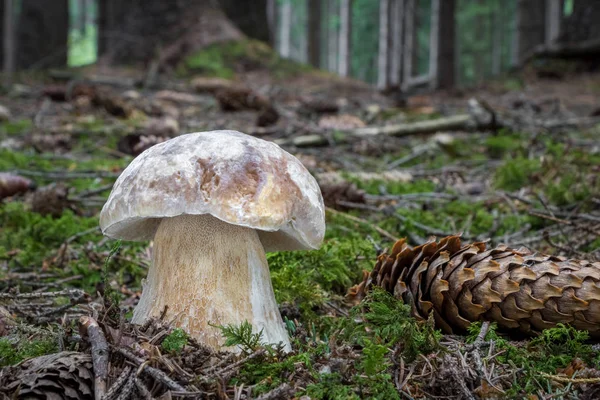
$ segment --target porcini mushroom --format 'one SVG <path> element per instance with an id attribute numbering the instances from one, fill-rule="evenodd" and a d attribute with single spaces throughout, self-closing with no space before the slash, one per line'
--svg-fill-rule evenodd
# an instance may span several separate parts
<path id="1" fill-rule="evenodd" d="M 140 300 L 134 311 L 132 323 L 143 324 L 148 318 L 158 316 L 166 309 L 166 320 L 171 320 L 201 342 L 219 350 L 224 342 L 218 325 L 251 323 L 256 333 L 262 331 L 263 341 L 274 344 L 281 343 L 289 350 L 289 339 L 276 303 L 264 251 L 317 249 L 323 240 L 325 228 L 323 199 L 317 182 L 299 160 L 273 143 L 233 131 L 223 130 L 182 135 L 151 147 L 134 159 L 118 178 L 100 215 L 100 225 L 105 236 L 127 240 L 153 240 L 153 258 Z"/>

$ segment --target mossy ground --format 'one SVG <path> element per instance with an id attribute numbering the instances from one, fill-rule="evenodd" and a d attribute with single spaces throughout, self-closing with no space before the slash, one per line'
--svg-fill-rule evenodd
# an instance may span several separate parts
<path id="1" fill-rule="evenodd" d="M 310 252 L 285 252 L 268 254 L 274 290 L 292 339 L 294 351 L 286 357 L 267 345 L 265 353 L 244 363 L 227 384 L 251 386 L 253 395 L 265 393 L 300 375 L 304 386 L 297 389 L 296 396 L 307 395 L 314 399 L 395 398 L 412 397 L 428 397 L 427 385 L 414 378 L 400 391 L 397 374 L 400 365 L 426 361 L 435 365 L 449 351 L 460 351 L 479 333 L 480 325 L 472 325 L 471 336 L 456 339 L 460 344 L 452 350 L 430 320 L 422 323 L 411 318 L 409 307 L 382 292 L 374 291 L 365 302 L 349 311 L 342 302 L 348 288 L 360 280 L 363 270 L 371 269 L 379 252 L 393 243 L 389 238 L 381 235 L 376 226 L 396 237 L 407 237 L 414 245 L 431 235 L 463 232 L 464 238 L 521 244 L 556 253 L 575 245 L 558 224 L 564 212 L 585 213 L 595 209 L 600 195 L 599 170 L 600 152 L 587 144 L 598 134 L 593 130 L 561 133 L 502 132 L 460 135 L 447 146 L 432 146 L 432 150 L 403 164 L 401 168 L 415 176 L 410 182 L 349 179 L 368 194 L 369 207 L 328 214 L 326 239 L 322 249 Z M 98 193 L 94 202 L 79 202 L 73 210 L 65 210 L 59 217 L 43 216 L 31 210 L 25 197 L 8 198 L 0 203 L 0 291 L 28 292 L 41 287 L 51 290 L 67 287 L 82 289 L 130 312 L 148 267 L 147 243 L 123 242 L 118 249 L 97 230 L 99 208 L 108 191 Z M 105 152 L 102 148 L 114 148 L 119 138 L 127 131 L 127 123 L 96 115 L 76 122 L 78 135 L 66 158 L 30 149 L 0 149 L 0 171 L 34 172 L 30 176 L 40 186 L 61 181 L 69 186 L 72 196 L 110 184 L 116 174 L 132 159 Z M 495 358 L 496 365 L 511 376 L 511 384 L 502 386 L 504 398 L 521 398 L 540 395 L 576 398 L 579 388 L 549 379 L 579 359 L 589 368 L 600 368 L 597 348 L 589 344 L 587 334 L 562 325 L 532 340 L 514 341 L 492 328 L 486 336 L 502 354 Z M 285 74 L 304 70 L 304 66 L 289 68 L 271 52 L 250 41 L 204 51 L 185 60 L 185 71 L 196 70 L 230 79 L 236 71 L 229 66 L 236 62 L 257 63 Z M 14 328 L 9 336 L 0 339 L 0 365 L 13 365 L 22 359 L 58 350 L 57 332 L 68 328 L 54 322 L 32 330 Z M 432 142 L 430 137 L 409 139 L 381 155 L 353 157 L 353 137 L 334 150 L 352 158 L 354 170 L 383 171 L 390 162 L 410 155 L 415 147 Z M 246 327 L 228 327 L 223 331 L 232 345 L 241 345 L 248 355 L 261 347 L 260 339 Z M 23 118 L 0 124 L 0 140 L 28 135 L 35 129 L 31 119 Z M 162 343 L 162 352 L 177 355 L 187 346 L 188 338 L 184 331 L 174 330 Z M 597 257 L 600 239 L 584 241 L 573 252 Z M 556 232 L 552 239 L 566 247 L 553 247 L 544 240 L 543 231 Z M 21 279 L 19 274 L 34 273 L 35 278 Z M 554 219 L 543 216 L 555 212 Z"/>

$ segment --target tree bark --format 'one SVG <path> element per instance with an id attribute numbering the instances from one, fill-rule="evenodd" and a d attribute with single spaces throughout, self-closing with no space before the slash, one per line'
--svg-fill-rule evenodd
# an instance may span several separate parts
<path id="1" fill-rule="evenodd" d="M 6 88 L 10 87 L 15 67 L 14 60 L 15 53 L 14 32 L 14 19 L 13 21 L 14 13 L 14 0 L 4 0 L 2 3 L 2 24 L 1 28 L 3 33 L 3 50 L 1 54 L 3 56 L 2 60 L 3 66 L 4 81 L 3 83 Z"/>
<path id="2" fill-rule="evenodd" d="M 516 45 L 517 46 L 516 53 L 517 59 L 515 60 L 517 65 L 520 65 L 523 60 L 539 45 L 545 43 L 545 24 L 546 20 L 545 15 L 545 0 L 519 0 L 517 5 L 519 17 L 518 16 L 517 33 L 518 37 Z"/>
<path id="3" fill-rule="evenodd" d="M 597 22 L 600 21 L 600 3 L 596 0 L 576 0 L 574 3 L 573 12 L 570 16 L 563 18 L 561 22 L 560 33 L 558 41 L 564 43 L 575 43 L 600 38 L 600 24 Z"/>
<path id="4" fill-rule="evenodd" d="M 404 0 L 392 0 L 391 21 L 392 19 L 391 28 L 391 47 L 390 76 L 390 85 L 393 87 L 399 87 L 401 82 L 403 46 L 402 40 L 403 36 L 404 7 L 405 3 Z"/>
<path id="5" fill-rule="evenodd" d="M 403 79 L 402 88 L 405 92 L 409 88 L 411 79 L 413 74 L 413 63 L 415 58 L 414 45 L 416 35 L 415 34 L 415 18 L 416 14 L 415 9 L 416 5 L 414 0 L 406 0 L 405 11 L 405 29 L 404 38 L 403 61 Z"/>
<path id="6" fill-rule="evenodd" d="M 307 4 L 308 10 L 308 33 L 307 31 L 308 39 L 308 62 L 313 66 L 318 68 L 320 67 L 321 37 L 321 0 L 308 0 Z"/>
<path id="7" fill-rule="evenodd" d="M 269 31 L 269 43 L 273 49 L 276 45 L 277 21 L 277 0 L 267 0 L 267 20 Z"/>
<path id="8" fill-rule="evenodd" d="M 438 39 L 437 44 L 438 44 L 436 72 L 435 86 L 438 88 L 449 88 L 454 86 L 456 74 L 456 53 L 455 22 L 456 0 L 434 0 L 439 2 L 438 16 L 439 15 L 437 34 Z M 432 26 L 432 35 L 433 33 L 433 24 Z"/>
<path id="9" fill-rule="evenodd" d="M 332 72 L 336 72 L 338 69 L 338 31 L 339 27 L 338 24 L 333 25 L 331 22 L 335 17 L 335 21 L 339 20 L 339 9 L 337 6 L 337 0 L 327 0 L 327 18 L 324 20 L 328 22 L 323 30 L 327 33 L 327 69 Z"/>
<path id="10" fill-rule="evenodd" d="M 560 34 L 560 27 L 562 16 L 562 4 L 561 0 L 546 0 L 546 28 L 545 41 L 546 45 L 550 45 L 555 42 L 558 38 Z"/>
<path id="11" fill-rule="evenodd" d="M 280 9 L 280 21 L 279 28 L 280 32 L 279 47 L 279 52 L 282 57 L 287 58 L 291 57 L 291 34 L 292 12 L 292 5 L 289 0 L 282 3 Z"/>
<path id="12" fill-rule="evenodd" d="M 54 67 L 63 67 L 67 65 L 68 42 L 69 12 L 67 0 L 53 0 L 51 8 L 45 2 L 34 0 L 22 0 L 20 14 L 16 32 L 19 51 L 16 55 L 16 67 L 23 69 L 32 68 L 36 69 Z"/>
<path id="13" fill-rule="evenodd" d="M 381 90 L 387 89 L 389 85 L 389 72 L 390 50 L 389 40 L 390 36 L 389 32 L 390 24 L 390 0 L 380 0 L 379 7 L 380 7 L 379 14 L 379 27 L 378 74 L 377 88 Z"/>
<path id="14" fill-rule="evenodd" d="M 245 35 L 251 38 L 266 42 L 269 42 L 270 36 L 269 31 L 268 8 L 269 10 L 268 0 L 254 0 L 250 1 L 228 0 L 219 0 L 219 3 L 227 16 Z"/>
<path id="15" fill-rule="evenodd" d="M 338 71 L 339 75 L 344 77 L 349 76 L 351 63 L 350 64 L 351 48 L 351 32 L 352 0 L 341 0 L 340 7 L 340 21 L 339 44 L 339 62 Z"/>

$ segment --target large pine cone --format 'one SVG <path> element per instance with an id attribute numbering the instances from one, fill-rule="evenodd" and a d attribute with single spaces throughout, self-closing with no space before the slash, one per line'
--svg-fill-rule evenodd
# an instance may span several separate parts
<path id="1" fill-rule="evenodd" d="M 356 305 L 364 296 L 367 290 L 374 285 L 381 287 L 411 306 L 414 317 L 425 320 L 432 311 L 437 326 L 447 333 L 464 332 L 471 322 L 482 320 L 497 322 L 500 327 L 532 334 L 560 323 L 567 323 L 578 329 L 587 330 L 594 336 L 600 336 L 600 262 L 589 262 L 533 253 L 526 249 L 515 250 L 502 245 L 487 251 L 484 242 L 462 245 L 459 236 L 449 236 L 438 241 L 434 240 L 412 249 L 402 239 L 395 243 L 390 254 L 380 254 L 372 273 L 365 272 L 364 281 L 349 290 L 347 298 Z"/>
<path id="2" fill-rule="evenodd" d="M 89 354 L 67 351 L 38 357 L 27 360 L 16 366 L 6 370 L 3 381 L 0 381 L 0 386 L 4 386 L 3 390 L 13 394 L 11 398 L 44 399 L 69 399 L 73 400 L 93 398 L 93 390 L 94 380 L 92 374 L 92 360 Z"/>

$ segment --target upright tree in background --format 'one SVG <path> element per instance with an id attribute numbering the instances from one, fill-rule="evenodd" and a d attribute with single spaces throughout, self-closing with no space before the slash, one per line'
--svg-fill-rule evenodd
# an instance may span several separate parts
<path id="1" fill-rule="evenodd" d="M 380 90 L 389 88 L 389 64 L 391 51 L 390 50 L 390 0 L 380 0 L 379 5 L 379 35 L 378 58 L 378 75 L 377 86 Z"/>
<path id="2" fill-rule="evenodd" d="M 562 19 L 559 38 L 559 41 L 565 43 L 573 43 L 592 40 L 596 39 L 600 39 L 600 1 L 596 0 L 574 0 L 573 11 L 571 15 Z"/>
<path id="3" fill-rule="evenodd" d="M 391 23 L 391 39 L 390 48 L 391 54 L 389 74 L 389 85 L 392 87 L 399 87 L 401 82 L 402 59 L 403 53 L 403 40 L 404 12 L 405 0 L 392 0 L 390 13 Z"/>
<path id="4" fill-rule="evenodd" d="M 321 20 L 322 4 L 321 0 L 307 0 L 308 14 L 308 44 L 307 42 L 308 62 L 315 67 L 320 67 L 321 43 Z"/>
<path id="5" fill-rule="evenodd" d="M 563 10 L 563 0 L 546 0 L 546 38 L 545 43 L 549 45 L 555 42 L 558 38 L 560 34 L 560 26 L 562 18 Z"/>
<path id="6" fill-rule="evenodd" d="M 539 45 L 545 43 L 545 37 L 546 33 L 545 28 L 546 15 L 545 10 L 546 0 L 518 0 L 517 7 L 517 30 L 516 32 L 517 38 L 514 44 L 515 64 L 520 65 L 523 60 Z"/>
<path id="7" fill-rule="evenodd" d="M 12 79 L 15 67 L 14 59 L 15 53 L 14 27 L 13 20 L 13 12 L 14 0 L 4 0 L 0 5 L 1 7 L 2 17 L 0 29 L 3 35 L 2 52 L 0 52 L 2 59 L 4 79 L 3 85 L 8 88 L 12 83 Z"/>
<path id="8" fill-rule="evenodd" d="M 449 88 L 454 86 L 456 75 L 456 41 L 455 26 L 456 0 L 434 0 L 439 2 L 438 6 L 433 8 L 435 12 L 437 7 L 438 16 L 437 41 L 438 49 L 436 53 L 437 57 L 436 64 L 436 78 L 434 84 L 435 88 Z M 432 26 L 432 35 L 434 30 Z"/>
<path id="9" fill-rule="evenodd" d="M 36 0 L 21 0 L 21 6 L 16 31 L 16 36 L 19 50 L 16 54 L 16 65 L 18 69 L 36 68 L 63 67 L 67 65 L 69 18 L 68 0 L 52 0 L 52 6 L 48 6 L 47 2 Z"/>
<path id="10" fill-rule="evenodd" d="M 291 55 L 291 35 L 292 13 L 292 5 L 290 1 L 286 1 L 281 4 L 280 8 L 279 31 L 280 32 L 279 39 L 279 54 L 283 57 L 288 59 Z"/>
<path id="11" fill-rule="evenodd" d="M 268 11 L 269 9 L 268 0 L 254 0 L 250 1 L 230 0 L 218 0 L 218 2 L 228 18 L 248 37 L 266 42 L 269 42 L 270 36 L 270 28 L 268 20 Z"/>
<path id="12" fill-rule="evenodd" d="M 339 50 L 339 56 L 338 71 L 339 75 L 345 77 L 349 75 L 351 62 L 350 63 L 351 51 L 351 33 L 352 11 L 352 0 L 340 0 L 340 17 Z"/>
<path id="13" fill-rule="evenodd" d="M 323 30 L 326 34 L 326 63 L 328 71 L 337 71 L 338 67 L 337 61 L 338 57 L 338 45 L 339 13 L 339 9 L 337 5 L 337 0 L 326 0 L 327 8 L 327 12 L 322 24 Z"/>

